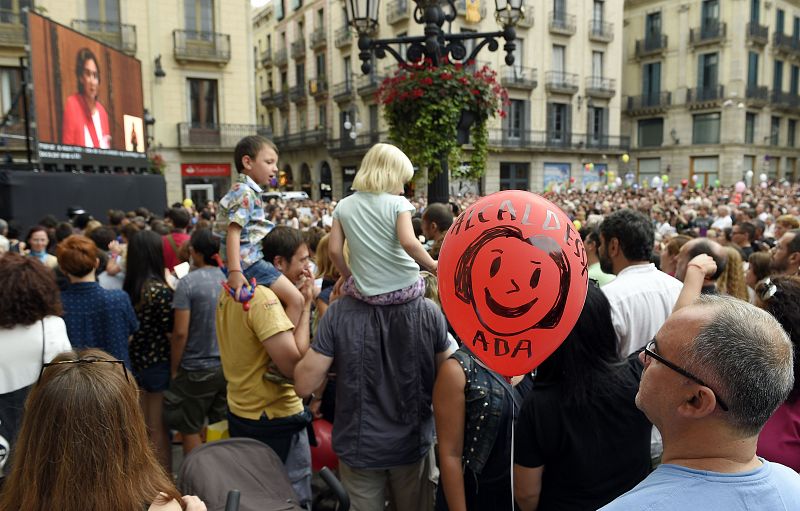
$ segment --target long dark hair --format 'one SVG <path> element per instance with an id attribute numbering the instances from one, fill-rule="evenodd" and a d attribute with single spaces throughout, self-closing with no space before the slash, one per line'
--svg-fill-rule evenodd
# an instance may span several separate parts
<path id="1" fill-rule="evenodd" d="M 559 348 L 537 368 L 536 383 L 558 383 L 561 388 L 564 405 L 569 407 L 584 408 L 589 404 L 594 396 L 608 392 L 613 393 L 618 389 L 619 369 L 622 360 L 618 353 L 617 337 L 612 323 L 610 305 L 602 291 L 596 286 L 590 284 L 583 309 L 575 326 L 569 335 Z"/>
<path id="2" fill-rule="evenodd" d="M 130 296 L 131 302 L 136 307 L 140 302 L 142 289 L 147 280 L 154 280 L 165 283 L 162 237 L 153 231 L 138 231 L 130 240 L 128 248 L 126 273 L 122 289 Z"/>

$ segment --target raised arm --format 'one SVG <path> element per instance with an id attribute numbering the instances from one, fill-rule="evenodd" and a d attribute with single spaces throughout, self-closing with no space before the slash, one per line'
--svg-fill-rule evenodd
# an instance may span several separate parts
<path id="1" fill-rule="evenodd" d="M 682 290 L 674 307 L 673 312 L 694 302 L 700 296 L 706 277 L 713 275 L 716 271 L 717 267 L 712 257 L 706 254 L 699 254 L 689 261 L 685 274 Z"/>

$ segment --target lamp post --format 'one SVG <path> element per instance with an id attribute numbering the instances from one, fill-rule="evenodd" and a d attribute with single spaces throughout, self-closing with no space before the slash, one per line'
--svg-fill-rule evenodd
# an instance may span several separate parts
<path id="1" fill-rule="evenodd" d="M 406 36 L 383 39 L 373 39 L 371 35 L 377 30 L 380 0 L 346 0 L 347 13 L 350 23 L 358 34 L 359 57 L 362 62 L 361 69 L 364 74 L 370 74 L 372 55 L 381 60 L 388 53 L 401 65 L 419 62 L 427 58 L 435 66 L 439 66 L 446 58 L 451 62 L 466 63 L 473 60 L 483 47 L 495 52 L 499 47 L 498 39 L 504 38 L 505 64 L 513 66 L 516 34 L 514 27 L 525 15 L 521 0 L 495 0 L 496 8 L 495 18 L 502 30 L 489 32 L 449 33 L 442 28 L 445 22 L 451 23 L 456 17 L 456 0 L 415 0 L 414 21 L 424 27 L 424 36 Z M 428 186 L 428 202 L 449 202 L 449 172 L 446 155 L 442 155 L 442 170 Z M 470 125 L 459 127 L 459 141 L 467 142 Z M 465 41 L 479 41 L 468 54 Z M 404 56 L 394 46 L 407 48 Z"/>

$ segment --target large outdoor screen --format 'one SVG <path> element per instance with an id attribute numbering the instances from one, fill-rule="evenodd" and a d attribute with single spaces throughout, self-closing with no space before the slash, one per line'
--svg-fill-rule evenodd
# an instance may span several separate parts
<path id="1" fill-rule="evenodd" d="M 116 168 L 139 169 L 147 167 L 143 118 L 143 98 L 141 72 L 141 62 L 100 42 L 29 11 L 28 26 L 30 49 L 30 62 L 39 157 L 40 162 L 80 170 L 87 166 L 112 170 Z"/>

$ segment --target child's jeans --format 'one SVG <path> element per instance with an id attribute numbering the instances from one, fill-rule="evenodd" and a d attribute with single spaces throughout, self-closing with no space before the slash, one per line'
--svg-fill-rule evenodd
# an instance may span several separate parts
<path id="1" fill-rule="evenodd" d="M 364 296 L 356 287 L 354 278 L 351 276 L 345 282 L 343 286 L 344 293 L 372 305 L 390 305 L 406 303 L 424 295 L 425 289 L 425 280 L 421 277 L 413 284 L 405 288 L 381 294 L 370 296 Z"/>
<path id="2" fill-rule="evenodd" d="M 269 287 L 282 275 L 271 263 L 262 259 L 243 269 L 243 275 L 249 282 L 251 278 L 255 278 L 257 285 L 261 285 Z"/>

